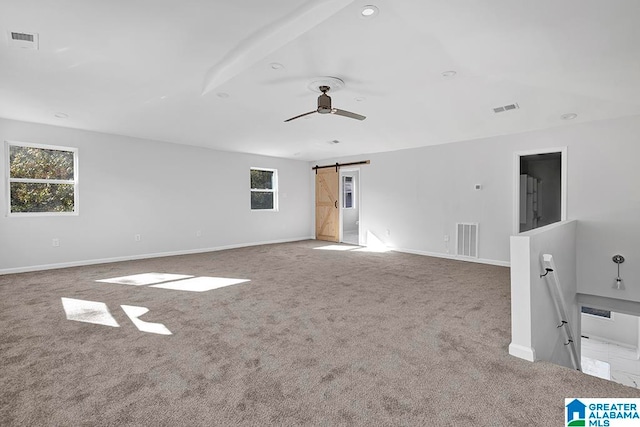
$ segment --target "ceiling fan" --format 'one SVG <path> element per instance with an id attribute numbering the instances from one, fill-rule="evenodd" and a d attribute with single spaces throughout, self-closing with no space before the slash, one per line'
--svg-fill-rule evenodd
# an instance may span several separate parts
<path id="1" fill-rule="evenodd" d="M 323 93 L 318 97 L 317 105 L 318 105 L 316 110 L 299 115 L 285 120 L 287 122 L 309 115 L 316 113 L 323 114 L 333 114 L 359 120 L 364 120 L 366 117 L 362 115 L 355 113 L 343 110 L 332 108 L 331 97 L 326 93 L 330 91 L 330 86 L 326 85 L 319 85 L 318 90 Z"/>

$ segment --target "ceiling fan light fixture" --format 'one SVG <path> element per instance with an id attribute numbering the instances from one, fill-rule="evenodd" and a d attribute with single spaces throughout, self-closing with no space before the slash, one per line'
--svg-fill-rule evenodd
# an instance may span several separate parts
<path id="1" fill-rule="evenodd" d="M 360 13 L 362 17 L 367 18 L 372 18 L 379 14 L 379 10 L 376 6 L 372 5 L 366 5 L 361 8 L 361 9 Z"/>

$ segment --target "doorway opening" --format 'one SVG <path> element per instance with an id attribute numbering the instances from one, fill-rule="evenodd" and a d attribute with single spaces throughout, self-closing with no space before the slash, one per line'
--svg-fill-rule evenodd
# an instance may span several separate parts
<path id="1" fill-rule="evenodd" d="M 360 174 L 358 169 L 340 169 L 340 176 L 341 232 L 341 242 L 356 245 L 360 245 Z"/>
<path id="2" fill-rule="evenodd" d="M 520 233 L 561 221 L 566 220 L 566 183 L 567 179 L 566 166 L 567 162 L 566 147 L 562 148 L 539 150 L 515 153 L 514 164 L 515 168 L 514 199 L 514 234 Z"/>

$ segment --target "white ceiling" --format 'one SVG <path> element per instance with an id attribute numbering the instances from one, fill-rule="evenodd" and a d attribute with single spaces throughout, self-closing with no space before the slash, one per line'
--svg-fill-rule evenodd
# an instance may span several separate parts
<path id="1" fill-rule="evenodd" d="M 0 29 L 4 38 L 0 46 L 0 117 L 227 150 L 309 160 L 422 146 L 567 125 L 574 123 L 640 114 L 640 2 L 636 0 L 317 0 L 302 2 L 298 0 L 0 0 Z M 287 118 L 315 109 L 317 95 L 306 86 L 322 75 L 343 78 L 346 87 L 331 94 L 334 107 L 367 115 L 363 122 L 333 115 L 317 115 L 284 124 Z M 8 32 L 38 32 L 39 50 L 10 48 Z M 359 12 L 366 3 L 378 6 L 379 15 L 365 20 Z M 520 109 L 494 115 L 493 107 L 518 102 Z M 560 120 L 564 113 L 578 113 L 572 122 Z M 442 71 L 456 70 L 455 78 L 443 78 Z M 285 65 L 280 70 L 270 67 L 275 62 Z M 64 120 L 54 116 L 61 112 L 70 116 Z"/>

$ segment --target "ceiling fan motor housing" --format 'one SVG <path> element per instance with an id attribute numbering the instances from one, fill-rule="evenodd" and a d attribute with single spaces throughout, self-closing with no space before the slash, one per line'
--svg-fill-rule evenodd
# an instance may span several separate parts
<path id="1" fill-rule="evenodd" d="M 331 99 L 325 92 L 318 97 L 318 105 L 317 112 L 321 114 L 324 114 L 331 113 L 332 109 L 331 103 Z"/>

